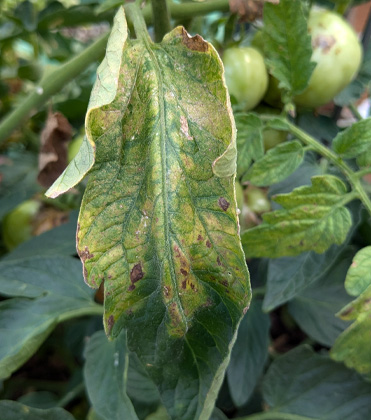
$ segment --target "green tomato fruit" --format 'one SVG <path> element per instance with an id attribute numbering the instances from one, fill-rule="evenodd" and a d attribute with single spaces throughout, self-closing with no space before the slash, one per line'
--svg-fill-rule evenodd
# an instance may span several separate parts
<path id="1" fill-rule="evenodd" d="M 287 138 L 288 132 L 269 128 L 263 130 L 263 139 L 264 147 L 265 151 L 266 151 L 285 141 Z M 260 105 L 253 111 L 259 114 L 274 115 L 281 115 L 281 110 L 263 105 Z"/>
<path id="2" fill-rule="evenodd" d="M 225 71 L 226 82 L 230 95 L 233 95 L 237 101 L 245 110 L 249 110 L 253 108 L 260 102 L 266 91 L 268 84 L 268 75 L 262 54 L 256 49 L 249 47 L 243 47 L 239 48 L 236 47 L 225 50 L 223 56 L 223 60 Z"/>
<path id="3" fill-rule="evenodd" d="M 294 98 L 295 103 L 307 107 L 314 108 L 326 104 L 345 88 L 356 75 L 360 67 L 362 59 L 362 48 L 356 34 L 350 25 L 339 15 L 328 10 L 316 9 L 312 9 L 308 21 L 308 31 L 311 35 L 313 52 L 311 60 L 317 63 L 316 67 L 312 75 L 307 88 L 303 93 Z"/>
<path id="4" fill-rule="evenodd" d="M 84 137 L 85 136 L 81 135 L 72 140 L 68 145 L 68 149 L 67 153 L 68 163 L 70 163 L 76 155 L 78 152 L 80 148 L 83 141 Z"/>
<path id="5" fill-rule="evenodd" d="M 253 187 L 249 187 L 245 192 L 246 202 L 247 205 L 252 212 L 259 215 L 263 213 L 267 212 L 271 210 L 271 205 L 264 191 L 258 188 Z"/>
<path id="6" fill-rule="evenodd" d="M 33 228 L 32 223 L 40 208 L 41 204 L 39 201 L 33 200 L 27 200 L 19 205 L 5 216 L 2 223 L 3 241 L 8 250 L 12 250 L 21 243 L 29 239 L 33 236 Z"/>

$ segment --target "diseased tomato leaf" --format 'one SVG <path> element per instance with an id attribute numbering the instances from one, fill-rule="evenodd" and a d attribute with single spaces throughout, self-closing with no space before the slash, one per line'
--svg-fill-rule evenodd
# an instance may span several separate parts
<path id="1" fill-rule="evenodd" d="M 129 350 L 135 352 L 158 387 L 164 403 L 173 419 L 207 419 L 210 415 L 227 366 L 238 326 L 249 305 L 250 297 L 249 277 L 239 236 L 234 184 L 236 168 L 236 133 L 221 61 L 213 47 L 198 36 L 191 38 L 181 26 L 166 35 L 161 44 L 153 44 L 149 39 L 127 40 L 125 19 L 122 7 L 117 15 L 107 50 L 106 63 L 101 65 L 96 86 L 93 90 L 86 122 L 87 140 L 85 144 L 89 159 L 95 148 L 95 161 L 91 169 L 80 212 L 77 239 L 78 252 L 84 264 L 84 278 L 91 287 L 98 288 L 104 280 L 105 307 L 104 322 L 107 335 L 114 339 L 126 327 Z M 48 193 L 54 197 L 79 180 L 88 166 L 81 164 L 83 157 L 81 152 Z"/>

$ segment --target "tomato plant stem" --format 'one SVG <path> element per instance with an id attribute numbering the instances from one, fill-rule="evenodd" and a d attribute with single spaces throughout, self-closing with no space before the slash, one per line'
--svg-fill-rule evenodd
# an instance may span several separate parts
<path id="1" fill-rule="evenodd" d="M 152 9 L 153 23 L 154 27 L 155 37 L 155 42 L 161 42 L 165 34 L 169 32 L 171 28 L 170 21 L 170 15 L 168 6 L 166 0 L 151 0 Z"/>
<path id="2" fill-rule="evenodd" d="M 349 109 L 350 109 L 354 116 L 357 120 L 362 120 L 363 118 L 362 116 L 355 105 L 356 104 L 350 103 L 349 105 Z"/>

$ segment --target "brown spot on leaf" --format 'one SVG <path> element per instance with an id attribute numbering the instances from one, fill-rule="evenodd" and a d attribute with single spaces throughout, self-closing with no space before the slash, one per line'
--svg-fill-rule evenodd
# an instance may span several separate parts
<path id="1" fill-rule="evenodd" d="M 88 248 L 86 245 L 83 251 L 82 251 L 78 249 L 77 250 L 79 256 L 83 263 L 88 259 L 90 259 L 94 257 L 94 254 L 90 253 Z"/>
<path id="2" fill-rule="evenodd" d="M 247 306 L 243 308 L 243 314 L 246 314 L 249 309 L 249 306 Z"/>
<path id="3" fill-rule="evenodd" d="M 199 234 L 197 238 L 198 241 L 203 241 L 203 239 L 202 235 Z"/>
<path id="4" fill-rule="evenodd" d="M 209 248 L 211 248 L 212 245 L 210 241 L 208 239 L 206 242 L 206 246 Z"/>
<path id="5" fill-rule="evenodd" d="M 223 286 L 228 287 L 229 285 L 227 280 L 223 280 L 220 282 Z"/>
<path id="6" fill-rule="evenodd" d="M 182 275 L 187 276 L 188 274 L 188 272 L 182 268 L 181 267 L 180 271 Z"/>
<path id="7" fill-rule="evenodd" d="M 114 325 L 115 321 L 113 315 L 110 315 L 107 321 L 108 331 L 108 333 L 110 333 Z"/>
<path id="8" fill-rule="evenodd" d="M 312 40 L 312 47 L 314 48 L 318 48 L 322 49 L 323 53 L 327 54 L 336 43 L 336 40 L 334 36 L 330 35 L 325 35 L 321 34 L 316 37 Z"/>
<path id="9" fill-rule="evenodd" d="M 217 259 L 217 263 L 219 267 L 220 266 L 222 265 L 220 259 L 218 255 Z"/>
<path id="10" fill-rule="evenodd" d="M 189 48 L 189 49 L 202 52 L 207 52 L 209 47 L 208 48 L 208 43 L 199 35 L 198 34 L 192 37 L 189 35 L 187 31 L 183 28 L 182 29 L 182 38 L 183 44 Z"/>
<path id="11" fill-rule="evenodd" d="M 182 283 L 182 289 L 186 289 L 187 282 L 185 279 Z"/>
<path id="12" fill-rule="evenodd" d="M 144 274 L 140 263 L 137 263 L 132 269 L 130 275 L 130 279 L 133 284 L 143 278 Z"/>
<path id="13" fill-rule="evenodd" d="M 220 197 L 218 201 L 218 204 L 220 208 L 224 211 L 226 211 L 229 207 L 230 203 L 223 197 Z"/>
<path id="14" fill-rule="evenodd" d="M 175 255 L 176 258 L 180 258 L 181 256 L 179 248 L 175 245 L 174 247 Z"/>
<path id="15" fill-rule="evenodd" d="M 341 316 L 344 317 L 342 316 L 347 316 L 352 313 L 354 309 L 353 307 L 349 307 L 349 308 L 341 312 Z"/>
<path id="16" fill-rule="evenodd" d="M 141 263 L 136 263 L 138 264 L 135 264 L 130 273 L 130 280 L 132 284 L 128 287 L 128 291 L 132 291 L 136 288 L 135 283 L 137 282 L 144 277 L 144 274 L 142 270 Z"/>
<path id="17" fill-rule="evenodd" d="M 352 268 L 356 268 L 357 266 L 357 265 L 356 261 L 353 261 L 351 265 Z"/>

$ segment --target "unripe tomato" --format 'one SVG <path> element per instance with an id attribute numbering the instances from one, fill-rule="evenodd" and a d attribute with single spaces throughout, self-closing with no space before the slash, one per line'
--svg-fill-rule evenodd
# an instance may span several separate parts
<path id="1" fill-rule="evenodd" d="M 266 151 L 285 141 L 287 138 L 288 132 L 274 129 L 270 128 L 265 128 L 263 131 L 263 139 L 264 147 L 265 151 Z M 263 105 L 260 105 L 253 111 L 259 114 L 274 115 L 280 115 L 281 110 Z"/>
<path id="2" fill-rule="evenodd" d="M 5 216 L 2 223 L 3 242 L 8 249 L 11 250 L 18 246 L 21 243 L 29 239 L 33 236 L 33 221 L 39 210 L 41 205 L 39 201 L 33 200 L 27 200 L 19 205 Z"/>
<path id="3" fill-rule="evenodd" d="M 359 69 L 362 59 L 362 48 L 356 34 L 350 25 L 339 15 L 328 10 L 312 9 L 308 21 L 308 30 L 311 35 L 313 52 L 312 58 L 317 64 L 309 82 L 307 89 L 301 94 L 294 99 L 296 104 L 312 108 L 324 105 L 346 87 L 355 76 Z"/>
<path id="4" fill-rule="evenodd" d="M 230 95 L 233 95 L 237 101 L 245 110 L 249 110 L 253 108 L 260 102 L 266 91 L 268 84 L 268 75 L 262 54 L 256 49 L 249 47 L 236 47 L 225 50 L 223 56 L 223 60 L 225 71 L 226 82 Z"/>
<path id="5" fill-rule="evenodd" d="M 268 199 L 266 193 L 262 189 L 250 186 L 245 192 L 246 203 L 250 210 L 259 215 L 263 213 L 267 212 L 271 210 L 271 205 Z"/>

